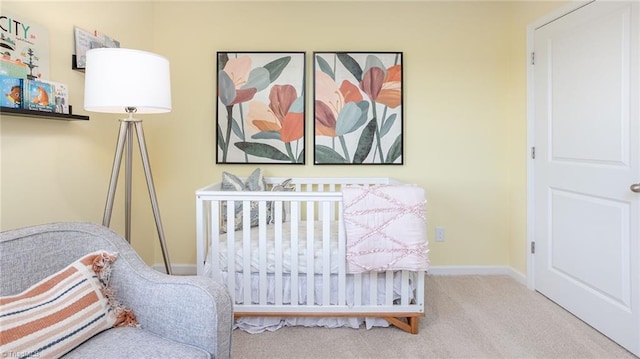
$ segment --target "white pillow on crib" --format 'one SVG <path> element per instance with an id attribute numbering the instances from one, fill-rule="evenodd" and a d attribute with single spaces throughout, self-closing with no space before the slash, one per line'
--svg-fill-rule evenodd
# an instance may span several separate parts
<path id="1" fill-rule="evenodd" d="M 227 172 L 223 172 L 222 176 L 221 191 L 266 191 L 266 182 L 260 168 L 256 168 L 244 182 L 239 177 Z M 243 225 L 242 202 L 235 202 L 235 231 L 242 229 Z M 259 218 L 258 207 L 258 202 L 251 201 L 250 204 L 250 226 L 253 227 L 258 225 Z M 222 221 L 221 226 L 221 232 L 223 233 L 227 232 L 227 217 L 226 202 L 223 201 L 221 211 L 222 211 L 221 216 Z"/>

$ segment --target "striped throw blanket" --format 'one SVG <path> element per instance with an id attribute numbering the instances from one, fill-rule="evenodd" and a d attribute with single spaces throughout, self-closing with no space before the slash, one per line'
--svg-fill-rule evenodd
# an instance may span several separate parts
<path id="1" fill-rule="evenodd" d="M 370 271 L 403 270 L 427 270 L 429 266 L 427 237 L 426 230 L 426 202 L 424 189 L 416 185 L 380 185 L 371 187 L 353 186 L 348 186 L 342 189 L 344 206 L 343 215 L 346 233 L 346 247 L 347 269 L 349 273 L 358 273 Z"/>

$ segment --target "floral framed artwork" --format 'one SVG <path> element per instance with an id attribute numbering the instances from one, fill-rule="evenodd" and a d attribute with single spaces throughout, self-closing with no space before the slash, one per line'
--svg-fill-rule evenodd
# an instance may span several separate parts
<path id="1" fill-rule="evenodd" d="M 305 100 L 305 52 L 217 52 L 217 92 L 216 129 L 217 133 L 216 164 L 242 164 L 305 164 Z"/>
<path id="2" fill-rule="evenodd" d="M 402 52 L 314 52 L 314 164 L 374 164 L 403 165 L 403 89 Z"/>

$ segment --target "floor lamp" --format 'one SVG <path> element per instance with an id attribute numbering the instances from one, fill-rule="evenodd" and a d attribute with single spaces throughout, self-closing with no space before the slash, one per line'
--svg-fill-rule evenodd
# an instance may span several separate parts
<path id="1" fill-rule="evenodd" d="M 138 50 L 119 48 L 100 48 L 87 51 L 86 56 L 84 109 L 92 112 L 115 113 L 126 114 L 127 118 L 121 119 L 115 155 L 102 225 L 109 227 L 123 152 L 126 152 L 125 171 L 125 239 L 131 241 L 131 171 L 134 129 L 138 141 L 148 189 L 163 256 L 166 273 L 171 274 L 170 263 L 147 151 L 143 133 L 142 120 L 132 117 L 136 114 L 166 113 L 171 111 L 170 73 L 168 60 L 160 55 Z"/>

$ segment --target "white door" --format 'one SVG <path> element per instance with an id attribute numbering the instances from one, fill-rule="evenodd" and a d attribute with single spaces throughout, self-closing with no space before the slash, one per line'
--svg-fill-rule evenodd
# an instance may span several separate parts
<path id="1" fill-rule="evenodd" d="M 595 1 L 535 30 L 534 34 L 535 158 L 533 162 L 534 173 L 535 225 L 534 285 L 537 290 L 635 354 L 640 356 L 640 232 L 640 194 L 632 191 L 630 185 L 640 182 L 639 63 L 638 50 L 640 39 L 638 2 Z"/>

